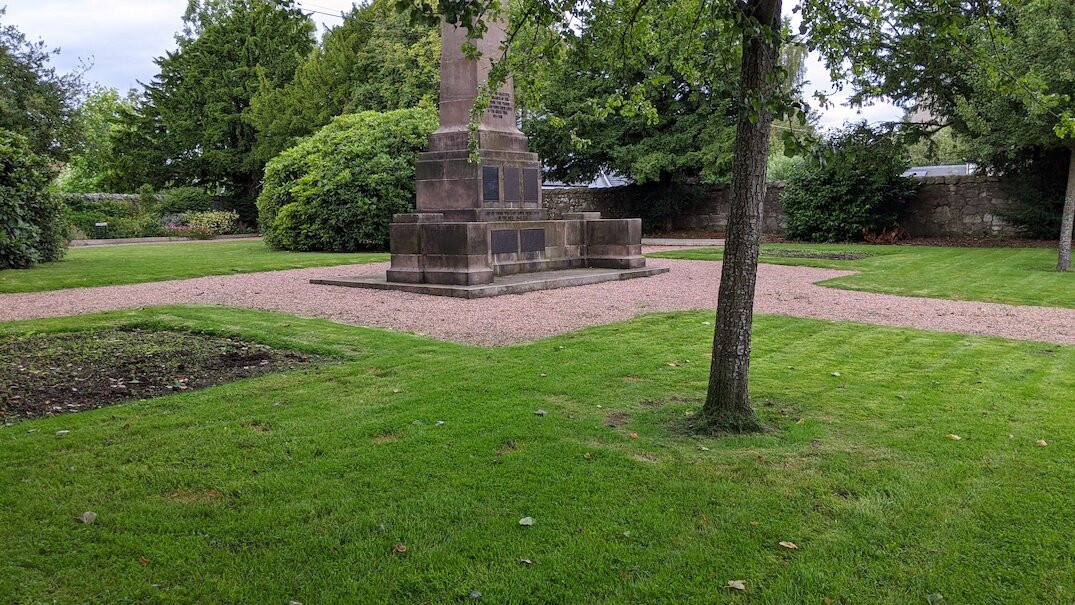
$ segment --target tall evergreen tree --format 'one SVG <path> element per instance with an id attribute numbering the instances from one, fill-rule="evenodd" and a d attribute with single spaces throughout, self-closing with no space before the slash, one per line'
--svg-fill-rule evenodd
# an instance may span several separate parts
<path id="1" fill-rule="evenodd" d="M 435 28 L 422 24 L 412 24 L 402 15 L 395 11 L 387 0 L 376 0 L 354 9 L 344 17 L 344 22 L 326 33 L 321 42 L 298 66 L 293 79 L 283 87 L 267 79 L 262 81 L 252 103 L 252 122 L 259 131 L 258 158 L 266 161 L 304 137 L 314 133 L 338 115 L 368 110 L 385 111 L 414 107 L 423 100 L 436 104 L 439 85 L 440 35 Z"/>
<path id="2" fill-rule="evenodd" d="M 301 59 L 314 47 L 314 23 L 290 0 L 191 0 L 183 19 L 183 29 L 176 38 L 177 49 L 156 60 L 161 72 L 146 86 L 136 109 L 128 113 L 116 139 L 138 162 L 118 159 L 117 177 L 132 186 L 139 177 L 154 185 L 200 185 L 223 197 L 249 221 L 255 216 L 254 203 L 266 159 L 257 153 L 258 133 L 253 120 L 252 99 L 261 87 L 281 87 L 290 82 Z"/>

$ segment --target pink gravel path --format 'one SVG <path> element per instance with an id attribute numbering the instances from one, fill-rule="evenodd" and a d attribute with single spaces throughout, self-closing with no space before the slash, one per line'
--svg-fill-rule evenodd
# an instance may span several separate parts
<path id="1" fill-rule="evenodd" d="M 171 304 L 211 304 L 276 311 L 358 325 L 381 327 L 424 334 L 439 339 L 481 345 L 500 345 L 530 341 L 591 326 L 623 321 L 644 313 L 714 308 L 720 271 L 718 262 L 648 259 L 650 265 L 671 267 L 671 272 L 654 277 L 484 299 L 472 300 L 308 284 L 310 278 L 382 273 L 387 263 L 217 276 L 174 281 L 20 294 L 0 294 L 0 321 L 63 316 L 109 310 Z M 1075 309 L 1051 308 L 907 297 L 833 289 L 813 283 L 848 274 L 843 271 L 792 266 L 760 265 L 756 312 L 917 328 L 1075 345 Z"/>

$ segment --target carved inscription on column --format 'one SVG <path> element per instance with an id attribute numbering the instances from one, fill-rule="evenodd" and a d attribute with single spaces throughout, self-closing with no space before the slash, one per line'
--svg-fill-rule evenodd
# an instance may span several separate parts
<path id="1" fill-rule="evenodd" d="M 498 92 L 492 96 L 487 112 L 491 115 L 498 118 L 513 116 L 514 110 L 512 97 L 510 93 L 504 92 Z"/>

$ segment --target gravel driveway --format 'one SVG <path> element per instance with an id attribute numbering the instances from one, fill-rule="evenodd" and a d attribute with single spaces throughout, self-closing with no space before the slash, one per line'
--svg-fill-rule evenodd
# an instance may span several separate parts
<path id="1" fill-rule="evenodd" d="M 423 334 L 440 339 L 479 345 L 501 345 L 530 341 L 595 325 L 620 322 L 644 313 L 714 308 L 721 266 L 719 262 L 648 259 L 650 265 L 671 267 L 671 272 L 654 277 L 474 300 L 309 284 L 308 279 L 382 273 L 387 263 L 217 276 L 165 282 L 0 295 L 0 321 L 63 316 L 116 309 L 172 304 L 211 304 L 276 311 L 357 325 L 381 327 Z M 908 297 L 841 290 L 818 286 L 813 283 L 850 273 L 842 271 L 792 266 L 760 265 L 755 312 L 994 336 L 1075 345 L 1075 309 L 1022 306 Z"/>

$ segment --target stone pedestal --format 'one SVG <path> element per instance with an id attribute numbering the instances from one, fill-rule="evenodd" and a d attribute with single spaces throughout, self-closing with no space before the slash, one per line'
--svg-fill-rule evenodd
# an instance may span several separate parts
<path id="1" fill-rule="evenodd" d="M 632 269 L 644 267 L 645 261 L 641 254 L 641 219 L 601 219 L 599 213 L 579 213 L 567 216 L 562 220 L 447 222 L 441 213 L 397 214 L 391 227 L 391 267 L 386 275 L 389 282 L 420 283 L 469 286 L 491 283 L 498 276 L 566 269 L 593 268 Z"/>

